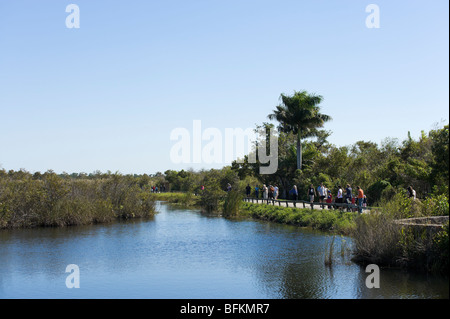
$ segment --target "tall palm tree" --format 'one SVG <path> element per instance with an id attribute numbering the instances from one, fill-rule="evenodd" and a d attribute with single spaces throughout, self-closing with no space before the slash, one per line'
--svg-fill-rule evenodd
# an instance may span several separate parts
<path id="1" fill-rule="evenodd" d="M 286 133 L 292 132 L 297 135 L 297 168 L 302 170 L 302 147 L 301 140 L 308 137 L 316 136 L 318 131 L 317 128 L 323 127 L 324 123 L 332 119 L 329 115 L 321 114 L 319 105 L 322 101 L 323 97 L 319 95 L 311 94 L 305 91 L 294 91 L 294 95 L 290 96 L 283 94 L 280 97 L 282 103 L 276 107 L 272 114 L 268 114 L 268 118 L 272 120 L 275 119 L 280 123 L 278 129 Z"/>

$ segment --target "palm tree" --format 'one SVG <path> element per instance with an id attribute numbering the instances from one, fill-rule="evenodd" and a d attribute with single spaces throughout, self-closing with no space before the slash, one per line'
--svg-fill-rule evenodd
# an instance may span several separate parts
<path id="1" fill-rule="evenodd" d="M 272 120 L 275 119 L 280 123 L 278 129 L 286 133 L 290 133 L 291 132 L 297 135 L 297 168 L 302 170 L 302 147 L 301 140 L 308 137 L 317 136 L 318 132 L 317 128 L 323 127 L 324 123 L 332 119 L 329 115 L 321 114 L 319 105 L 323 99 L 321 95 L 309 94 L 305 91 L 294 91 L 294 95 L 290 96 L 283 94 L 280 97 L 282 104 L 277 106 L 273 113 L 268 115 L 268 118 Z"/>

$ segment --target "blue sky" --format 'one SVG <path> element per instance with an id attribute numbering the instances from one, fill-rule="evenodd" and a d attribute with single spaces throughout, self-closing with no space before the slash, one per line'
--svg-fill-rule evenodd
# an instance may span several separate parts
<path id="1" fill-rule="evenodd" d="M 296 89 L 323 95 L 322 112 L 334 117 L 324 128 L 333 132 L 328 141 L 338 146 L 350 145 L 359 140 L 380 142 L 387 137 L 405 139 L 409 130 L 416 139 L 422 130 L 429 131 L 436 122 L 448 123 L 449 115 L 449 31 L 448 1 L 308 0 L 249 1 L 220 0 L 122 1 L 51 0 L 42 1 L 6 0 L 0 3 L 0 168 L 17 170 L 69 172 L 118 171 L 125 173 L 153 173 L 169 169 L 210 168 L 210 165 L 174 164 L 168 155 L 175 142 L 170 140 L 170 132 L 176 128 L 192 129 L 194 120 L 202 120 L 202 128 L 251 128 L 268 121 L 267 116 L 279 102 L 280 93 L 292 94 Z M 80 29 L 67 29 L 65 7 L 73 2 L 80 7 Z M 372 3 L 380 7 L 380 29 L 366 28 L 366 6 Z"/>

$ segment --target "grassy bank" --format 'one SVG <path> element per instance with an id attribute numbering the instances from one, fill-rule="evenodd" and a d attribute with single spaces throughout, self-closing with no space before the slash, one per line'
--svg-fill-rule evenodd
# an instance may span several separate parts
<path id="1" fill-rule="evenodd" d="M 268 221 L 293 225 L 334 232 L 340 234 L 349 235 L 354 231 L 356 226 L 355 219 L 358 215 L 358 213 L 335 210 L 317 210 L 293 208 L 284 207 L 260 204 L 243 203 L 241 210 L 241 215 Z"/>
<path id="2" fill-rule="evenodd" d="M 41 226 L 68 226 L 110 222 L 116 219 L 123 219 L 152 216 L 155 212 L 155 206 L 148 190 L 141 186 L 135 178 L 118 174 L 104 174 L 89 178 L 74 178 L 61 176 L 51 172 L 44 173 L 37 176 L 22 171 L 8 174 L 0 174 L 0 228 L 36 227 Z"/>

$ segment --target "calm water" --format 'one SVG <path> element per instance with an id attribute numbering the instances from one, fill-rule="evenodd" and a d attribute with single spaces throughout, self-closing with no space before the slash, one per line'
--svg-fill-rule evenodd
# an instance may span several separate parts
<path id="1" fill-rule="evenodd" d="M 348 257 L 342 258 L 340 246 L 345 240 L 345 247 L 351 246 L 351 239 L 338 237 L 335 242 L 334 265 L 330 268 L 324 265 L 325 248 L 331 239 L 329 235 L 288 226 L 254 221 L 233 221 L 218 217 L 205 216 L 196 211 L 176 208 L 165 205 L 158 205 L 160 213 L 151 220 L 76 227 L 0 231 L 0 298 L 114 298 L 215 299 L 339 298 L 449 298 L 449 278 L 410 274 L 397 271 L 380 269 L 381 289 L 368 289 L 365 284 L 367 275 L 364 269 L 350 262 Z M 78 265 L 80 272 L 80 288 L 67 289 L 65 267 L 70 264 Z"/>

